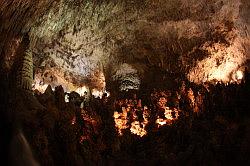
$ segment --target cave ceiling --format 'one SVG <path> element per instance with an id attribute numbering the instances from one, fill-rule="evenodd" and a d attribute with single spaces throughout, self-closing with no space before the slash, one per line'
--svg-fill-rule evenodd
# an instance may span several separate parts
<path id="1" fill-rule="evenodd" d="M 30 37 L 30 49 L 33 53 L 36 83 L 40 84 L 65 85 L 66 90 L 85 85 L 100 89 L 105 88 L 105 82 L 112 80 L 125 81 L 130 74 L 130 80 L 137 88 L 141 79 L 151 70 L 158 69 L 177 74 L 183 74 L 191 81 L 198 83 L 209 81 L 214 79 L 227 82 L 231 80 L 231 75 L 246 64 L 250 51 L 249 31 L 250 27 L 250 2 L 246 0 L 140 0 L 97 1 L 67 0 L 53 1 L 45 0 L 38 3 L 27 1 L 26 6 L 22 6 L 23 1 L 17 1 L 20 7 L 17 11 L 24 12 L 25 22 L 20 30 L 23 34 L 28 32 Z M 6 28 L 15 29 L 15 24 L 21 21 L 17 20 L 6 24 Z"/>

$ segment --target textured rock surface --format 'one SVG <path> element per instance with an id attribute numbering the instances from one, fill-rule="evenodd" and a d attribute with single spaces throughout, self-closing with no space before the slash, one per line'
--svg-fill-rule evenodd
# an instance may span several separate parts
<path id="1" fill-rule="evenodd" d="M 93 85 L 93 80 L 103 79 L 102 74 L 109 81 L 116 77 L 114 75 L 124 62 L 137 69 L 139 78 L 147 77 L 147 72 L 154 68 L 178 74 L 183 73 L 192 81 L 197 83 L 214 80 L 228 82 L 238 69 L 245 64 L 250 52 L 249 30 L 250 26 L 250 2 L 246 0 L 224 0 L 220 1 L 210 0 L 179 0 L 175 1 L 171 0 L 115 1 L 80 1 L 64 0 L 52 2 L 46 0 L 39 2 L 16 0 L 12 2 L 1 2 L 1 31 L 1 55 L 6 59 L 5 66 L 11 66 L 7 60 L 14 56 L 15 51 L 4 51 L 15 49 L 22 32 L 30 31 L 31 49 L 33 53 L 37 80 L 43 84 L 64 84 L 66 89 L 86 85 L 100 89 L 104 88 L 102 83 Z"/>

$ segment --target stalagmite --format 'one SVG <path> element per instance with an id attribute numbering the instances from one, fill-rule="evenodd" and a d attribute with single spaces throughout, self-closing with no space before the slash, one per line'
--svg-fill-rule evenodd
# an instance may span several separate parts
<path id="1" fill-rule="evenodd" d="M 32 52 L 30 50 L 26 50 L 21 60 L 21 64 L 20 67 L 17 72 L 17 87 L 23 89 L 28 90 L 32 90 L 33 76 L 33 65 Z"/>

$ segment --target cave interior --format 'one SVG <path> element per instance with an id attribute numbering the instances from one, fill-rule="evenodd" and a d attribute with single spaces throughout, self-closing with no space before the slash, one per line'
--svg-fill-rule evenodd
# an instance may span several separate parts
<path id="1" fill-rule="evenodd" d="M 0 0 L 0 156 L 2 162 L 12 166 L 63 165 L 190 165 L 250 165 L 250 21 L 250 0 L 42 0 L 38 1 L 26 0 Z"/>

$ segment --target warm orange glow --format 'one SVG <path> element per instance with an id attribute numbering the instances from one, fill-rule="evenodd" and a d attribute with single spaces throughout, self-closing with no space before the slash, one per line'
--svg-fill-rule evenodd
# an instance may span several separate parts
<path id="1" fill-rule="evenodd" d="M 81 109 L 81 117 L 87 125 L 89 125 L 93 127 L 93 130 L 89 131 L 89 130 L 85 128 L 83 129 L 83 133 L 80 138 L 79 142 L 82 143 L 84 142 L 82 141 L 88 140 L 86 141 L 91 141 L 91 134 L 89 133 L 93 133 L 92 132 L 97 135 L 99 126 L 100 118 L 96 113 L 87 111 L 88 110 Z M 74 119 L 73 117 L 72 121 L 72 125 L 74 123 L 76 123 L 76 118 Z"/>
<path id="2" fill-rule="evenodd" d="M 119 135 L 122 136 L 123 134 L 123 130 L 130 128 L 128 123 L 130 117 L 126 116 L 129 114 L 127 113 L 131 113 L 132 115 L 131 119 L 132 121 L 130 129 L 131 133 L 137 135 L 141 137 L 145 136 L 147 133 L 146 129 L 145 129 L 149 121 L 148 122 L 149 115 L 150 117 L 148 110 L 146 106 L 145 106 L 142 113 L 143 115 L 143 122 L 141 122 L 139 121 L 137 116 L 134 109 L 133 111 L 129 106 L 128 108 L 122 107 L 122 113 L 119 113 L 115 111 L 113 117 L 114 117 L 115 125 L 115 126 L 117 130 Z"/>
<path id="3" fill-rule="evenodd" d="M 142 123 L 139 122 L 139 121 L 135 121 L 131 123 L 131 128 L 130 129 L 131 133 L 135 134 L 141 137 L 145 136 L 147 133 L 147 131 L 145 129 L 146 124 Z"/>
<path id="4" fill-rule="evenodd" d="M 238 68 L 245 62 L 246 58 L 244 54 L 243 48 L 239 39 L 235 39 L 235 41 L 229 46 L 219 43 L 215 43 L 212 45 L 207 44 L 209 43 L 205 43 L 202 48 L 204 50 L 208 52 L 209 54 L 210 55 L 201 61 L 197 61 L 196 67 L 195 67 L 189 71 L 188 77 L 191 82 L 199 83 L 210 82 L 214 83 L 219 82 L 228 83 L 233 82 L 237 82 L 237 81 L 242 79 L 244 74 L 240 72 L 242 71 L 237 71 Z M 233 74 L 236 70 L 236 79 L 234 78 L 234 74 Z"/>
<path id="5" fill-rule="evenodd" d="M 146 106 L 142 109 L 143 121 L 140 122 L 136 114 L 137 109 L 131 109 L 130 106 L 128 108 L 122 107 L 122 112 L 120 113 L 115 111 L 113 117 L 114 117 L 115 125 L 119 135 L 122 136 L 123 134 L 123 130 L 130 128 L 129 127 L 128 121 L 132 121 L 131 123 L 130 132 L 141 137 L 142 137 L 148 134 L 147 133 L 146 128 L 149 122 L 150 112 Z M 163 98 L 160 98 L 158 103 L 161 108 L 165 107 L 164 115 L 165 117 L 164 118 L 160 118 L 158 117 L 155 123 L 156 123 L 158 127 L 165 125 L 169 125 L 173 123 L 172 122 L 178 119 L 179 115 L 179 110 L 175 109 L 177 108 L 170 109 L 170 108 L 165 106 L 164 104 L 165 102 L 165 105 L 167 100 Z M 133 116 L 129 117 L 128 118 L 128 114 L 129 113 Z"/>
<path id="6" fill-rule="evenodd" d="M 141 137 L 145 136 L 147 133 L 146 129 L 145 129 L 148 123 L 149 123 L 148 119 L 149 117 L 149 113 L 146 106 L 145 108 L 144 106 L 143 113 L 143 122 L 140 123 L 139 121 L 135 121 L 131 123 L 131 127 L 130 129 L 131 133 L 135 134 Z"/>
<path id="7" fill-rule="evenodd" d="M 191 88 L 189 88 L 188 93 L 188 97 L 190 101 L 191 107 L 194 107 L 195 105 L 195 99 L 193 91 Z"/>
<path id="8" fill-rule="evenodd" d="M 166 125 L 169 125 L 173 123 L 173 121 L 177 120 L 179 116 L 179 111 L 175 108 L 172 110 L 168 107 L 165 108 L 164 116 L 165 116 L 164 118 L 160 118 L 158 117 L 155 123 L 159 126 L 158 127 Z"/>
<path id="9" fill-rule="evenodd" d="M 115 111 L 113 117 L 114 117 L 115 125 L 116 129 L 117 127 L 118 133 L 120 136 L 124 134 L 121 132 L 129 127 L 127 124 L 128 120 L 127 119 L 127 110 L 123 107 L 122 113 L 119 113 Z"/>

